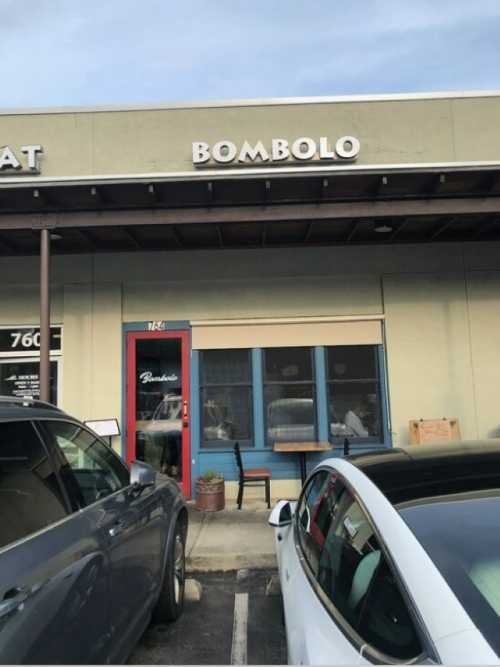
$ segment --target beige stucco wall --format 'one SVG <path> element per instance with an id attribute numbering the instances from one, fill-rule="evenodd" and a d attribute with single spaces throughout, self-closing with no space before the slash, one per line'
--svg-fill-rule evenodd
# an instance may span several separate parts
<path id="1" fill-rule="evenodd" d="M 38 321 L 39 311 L 39 290 L 37 284 L 24 284 L 16 280 L 11 283 L 4 274 L 0 270 L 0 325 L 9 325 L 13 323 L 20 325 L 30 325 Z M 62 323 L 64 308 L 63 290 L 62 285 L 54 285 L 52 292 L 52 298 L 51 317 L 54 324 Z"/>
<path id="2" fill-rule="evenodd" d="M 473 373 L 469 327 L 470 314 L 467 307 L 465 277 L 463 273 L 419 274 L 393 275 L 384 277 L 384 298 L 386 313 L 387 356 L 391 391 L 392 425 L 394 444 L 407 443 L 409 418 L 424 418 L 459 417 L 463 437 L 472 438 L 479 436 L 474 396 Z"/>
<path id="3" fill-rule="evenodd" d="M 408 441 L 408 419 L 423 417 L 457 416 L 464 438 L 500 436 L 500 416 L 497 387 L 500 377 L 500 353 L 495 342 L 500 325 L 500 244 L 438 245 L 418 246 L 253 250 L 105 255 L 53 258 L 53 321 L 63 324 L 63 374 L 61 406 L 82 419 L 121 417 L 122 365 L 122 321 L 200 319 L 334 315 L 378 315 L 384 316 L 392 424 L 395 445 Z M 0 325 L 36 323 L 38 316 L 36 281 L 38 276 L 37 258 L 4 258 L 0 260 Z"/>
<path id="4" fill-rule="evenodd" d="M 472 384 L 477 423 L 479 433 L 492 437 L 500 437 L 500 417 L 499 402 L 500 370 L 500 347 L 497 342 L 500 330 L 500 271 L 478 271 L 469 275 L 467 283 L 467 294 L 470 317 L 470 334 L 471 356 L 473 360 L 473 373 Z"/>
<path id="5" fill-rule="evenodd" d="M 118 174 L 139 174 L 194 171 L 190 148 L 193 141 L 206 141 L 211 145 L 222 139 L 228 139 L 240 146 L 245 139 L 253 143 L 261 139 L 268 148 L 272 138 L 284 138 L 291 142 L 301 136 L 319 137 L 326 136 L 334 142 L 341 136 L 354 135 L 361 141 L 361 151 L 356 164 L 362 165 L 495 160 L 500 160 L 500 136 L 497 129 L 500 112 L 500 96 L 454 97 L 452 93 L 449 97 L 423 99 L 327 102 L 319 98 L 312 103 L 261 104 L 208 107 L 99 111 L 70 111 L 63 113 L 0 114 L 0 133 L 3 142 L 17 152 L 23 144 L 41 144 L 45 151 L 40 163 L 43 177 L 91 176 Z"/>
<path id="6" fill-rule="evenodd" d="M 64 338 L 63 359 L 67 375 L 62 391 L 61 404 L 67 411 L 77 415 L 84 419 L 100 419 L 114 417 L 120 417 L 122 324 L 121 319 L 121 286 L 109 283 L 94 284 L 84 283 L 76 284 L 72 283 L 64 286 Z"/>

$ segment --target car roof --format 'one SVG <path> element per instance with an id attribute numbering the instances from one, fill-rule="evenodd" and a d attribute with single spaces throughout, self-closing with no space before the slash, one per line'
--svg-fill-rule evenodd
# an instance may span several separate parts
<path id="1" fill-rule="evenodd" d="M 487 440 L 448 443 L 412 445 L 408 447 L 392 448 L 347 457 L 348 461 L 354 465 L 370 478 L 393 504 L 415 501 L 426 498 L 466 492 L 500 488 L 500 441 Z"/>
<path id="2" fill-rule="evenodd" d="M 49 403 L 29 398 L 4 396 L 0 396 L 0 421 L 9 421 L 17 419 L 21 420 L 30 419 L 39 419 L 61 417 L 72 419 L 58 407 Z"/>

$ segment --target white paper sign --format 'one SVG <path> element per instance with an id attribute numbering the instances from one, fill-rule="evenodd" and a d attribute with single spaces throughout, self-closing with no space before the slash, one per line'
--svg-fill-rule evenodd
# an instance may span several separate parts
<path id="1" fill-rule="evenodd" d="M 116 418 L 112 419 L 100 420 L 84 421 L 85 425 L 94 431 L 98 435 L 102 437 L 109 437 L 117 435 L 120 435 L 120 432 L 117 420 Z"/>

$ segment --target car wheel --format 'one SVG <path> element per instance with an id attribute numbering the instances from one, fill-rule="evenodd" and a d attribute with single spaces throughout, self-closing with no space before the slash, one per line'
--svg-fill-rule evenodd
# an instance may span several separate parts
<path id="1" fill-rule="evenodd" d="M 175 528 L 174 536 L 167 559 L 161 592 L 156 606 L 153 613 L 153 619 L 157 622 L 169 622 L 174 621 L 181 615 L 184 602 L 185 578 L 185 547 L 183 533 L 180 523 L 178 522 Z"/>

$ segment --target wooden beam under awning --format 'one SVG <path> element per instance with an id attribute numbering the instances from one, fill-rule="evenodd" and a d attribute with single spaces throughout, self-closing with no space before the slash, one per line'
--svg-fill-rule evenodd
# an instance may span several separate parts
<path id="1" fill-rule="evenodd" d="M 157 210 L 147 209 L 122 211 L 116 210 L 77 212 L 73 213 L 69 212 L 4 215 L 0 217 L 0 229 L 39 229 L 43 227 L 59 228 L 143 225 L 158 225 L 173 224 L 177 226 L 207 223 L 211 224 L 224 223 L 328 220 L 341 219 L 434 216 L 440 215 L 447 216 L 500 214 L 500 197 L 490 196 L 473 198 L 429 198 L 410 200 L 405 199 L 393 200 L 339 202 L 316 204 L 296 204 L 257 206 L 233 206 L 205 208 L 176 208 Z"/>

